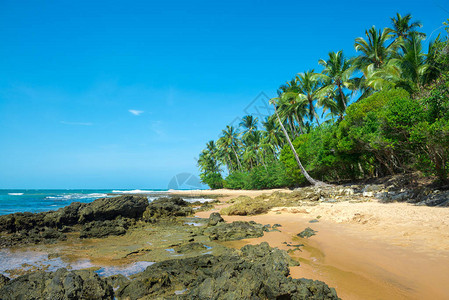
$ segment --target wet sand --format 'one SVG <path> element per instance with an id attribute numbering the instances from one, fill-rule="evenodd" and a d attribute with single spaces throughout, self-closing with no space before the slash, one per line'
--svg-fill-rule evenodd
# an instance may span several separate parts
<path id="1" fill-rule="evenodd" d="M 253 216 L 223 216 L 226 221 L 253 220 L 262 224 L 281 224 L 280 232 L 270 232 L 259 238 L 223 243 L 227 246 L 238 248 L 246 244 L 257 244 L 266 240 L 271 246 L 286 250 L 293 249 L 283 243 L 304 244 L 301 250 L 289 254 L 300 262 L 302 266 L 291 268 L 291 275 L 295 278 L 309 278 L 326 282 L 330 287 L 335 287 L 339 296 L 343 299 L 449 299 L 449 290 L 447 286 L 449 279 L 449 209 L 442 208 L 420 207 L 401 203 L 383 204 L 374 201 L 358 203 L 343 202 L 306 207 L 272 209 L 268 214 Z M 308 226 L 318 231 L 316 235 L 308 239 L 295 236 Z M 211 212 L 199 212 L 196 216 L 207 217 Z M 313 219 L 320 215 L 319 222 L 308 223 Z"/>

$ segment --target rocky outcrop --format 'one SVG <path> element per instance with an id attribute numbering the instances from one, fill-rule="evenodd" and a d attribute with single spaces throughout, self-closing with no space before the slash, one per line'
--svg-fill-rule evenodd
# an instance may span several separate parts
<path id="1" fill-rule="evenodd" d="M 30 299 L 113 299 L 114 294 L 112 286 L 106 283 L 108 282 L 101 278 L 95 273 L 91 271 L 82 270 L 78 271 L 68 271 L 65 269 L 60 269 L 54 272 L 36 272 L 21 276 L 8 282 L 0 288 L 0 299 L 6 300 L 21 299 L 25 300 Z"/>
<path id="2" fill-rule="evenodd" d="M 248 222 L 240 221 L 236 221 L 231 223 L 219 223 L 218 225 L 205 229 L 203 233 L 204 235 L 209 236 L 210 240 L 227 241 L 237 240 L 241 239 L 250 238 L 260 237 L 264 235 L 263 225 L 256 223 L 252 221 Z"/>
<path id="3" fill-rule="evenodd" d="M 52 211 L 39 213 L 18 213 L 0 216 L 0 233 L 4 234 L 0 240 L 0 247 L 7 247 L 20 244 L 33 243 L 51 243 L 60 240 L 66 239 L 64 232 L 72 231 L 72 226 L 79 225 L 84 225 L 82 232 L 82 237 L 103 237 L 109 235 L 117 235 L 124 234 L 133 220 L 140 219 L 148 206 L 148 201 L 146 197 L 128 195 L 111 198 L 101 198 L 87 204 L 75 202 L 56 211 Z"/>
<path id="4" fill-rule="evenodd" d="M 248 245 L 236 252 L 231 251 L 227 254 L 218 256 L 206 255 L 190 258 L 163 261 L 148 267 L 145 271 L 134 276 L 132 281 L 123 283 L 116 292 L 116 298 L 121 299 L 153 299 L 157 298 L 164 299 L 338 299 L 336 291 L 322 282 L 303 279 L 293 279 L 289 276 L 289 266 L 298 265 L 285 252 L 269 246 L 266 242 L 256 246 Z"/>
<path id="5" fill-rule="evenodd" d="M 146 197 L 132 196 L 127 195 L 113 198 L 104 198 L 98 199 L 80 209 L 78 223 L 86 223 L 92 221 L 97 221 L 112 220 L 118 217 L 136 219 L 142 217 L 143 214 L 148 206 L 148 200 Z"/>
<path id="6" fill-rule="evenodd" d="M 1 274 L 0 275 L 0 288 L 7 284 L 10 280 L 9 278 Z"/>
<path id="7" fill-rule="evenodd" d="M 110 235 L 114 235 L 116 236 L 125 234 L 132 223 L 132 219 L 127 219 L 119 218 L 115 220 L 97 221 L 91 222 L 84 225 L 80 233 L 80 238 L 101 238 L 106 237 Z"/>
<path id="8" fill-rule="evenodd" d="M 224 222 L 224 220 L 219 213 L 215 212 L 214 212 L 209 215 L 208 225 L 210 226 L 214 226 L 221 222 Z"/>
<path id="9" fill-rule="evenodd" d="M 173 219 L 171 218 L 182 216 L 187 216 L 193 214 L 193 210 L 186 201 L 179 197 L 163 197 L 155 200 L 150 203 L 143 214 L 142 220 L 152 223 L 162 220 Z"/>
<path id="10" fill-rule="evenodd" d="M 309 227 L 307 227 L 307 228 L 303 230 L 303 231 L 296 235 L 299 237 L 304 238 L 310 238 L 312 236 L 316 235 L 316 232 L 318 232 L 314 230 Z"/>

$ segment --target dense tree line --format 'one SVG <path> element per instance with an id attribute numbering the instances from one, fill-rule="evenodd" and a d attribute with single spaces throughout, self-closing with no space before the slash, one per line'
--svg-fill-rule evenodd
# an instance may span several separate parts
<path id="1" fill-rule="evenodd" d="M 217 141 L 210 141 L 200 155 L 198 162 L 202 181 L 212 188 L 236 188 L 255 189 L 294 186 L 305 183 L 320 184 L 324 181 L 338 181 L 374 177 L 418 170 L 434 175 L 441 181 L 448 181 L 449 164 L 449 21 L 443 23 L 446 33 L 438 36 L 430 42 L 426 53 L 423 48 L 426 35 L 419 31 L 422 26 L 421 22 L 413 22 L 410 14 L 402 16 L 398 13 L 391 21 L 391 28 L 377 29 L 373 26 L 365 32 L 365 37 L 356 38 L 354 46 L 359 56 L 347 58 L 342 51 L 330 52 L 326 59 L 320 59 L 321 73 L 311 70 L 300 73 L 277 90 L 277 97 L 269 100 L 276 112 L 262 121 L 251 115 L 244 116 L 238 128 L 227 126 Z"/>

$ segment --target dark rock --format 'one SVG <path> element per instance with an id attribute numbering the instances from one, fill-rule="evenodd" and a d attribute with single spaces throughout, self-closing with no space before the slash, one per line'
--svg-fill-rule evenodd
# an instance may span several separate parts
<path id="1" fill-rule="evenodd" d="M 263 236 L 263 225 L 252 222 L 236 221 L 232 223 L 220 223 L 214 227 L 210 227 L 204 230 L 204 234 L 212 240 L 228 241 L 249 238 L 259 237 Z"/>
<path id="2" fill-rule="evenodd" d="M 9 278 L 1 274 L 0 275 L 0 288 L 7 284 L 10 280 Z"/>
<path id="3" fill-rule="evenodd" d="M 82 229 L 80 234 L 80 238 L 101 238 L 106 237 L 110 235 L 114 235 L 116 236 L 125 234 L 127 230 L 131 223 L 130 219 L 121 219 L 103 221 L 96 221 L 85 224 Z"/>
<path id="4" fill-rule="evenodd" d="M 13 299 L 104 299 L 113 299 L 113 289 L 107 282 L 92 271 L 81 270 L 79 271 L 68 271 L 65 269 L 60 269 L 55 272 L 44 272 L 40 271 L 21 276 L 6 283 L 0 290 L 0 299 L 6 300 Z"/>
<path id="5" fill-rule="evenodd" d="M 119 275 L 113 275 L 105 278 L 106 281 L 109 286 L 113 286 L 111 287 L 115 290 L 129 283 L 130 280 L 128 278 L 121 274 L 117 274 Z"/>
<path id="6" fill-rule="evenodd" d="M 307 227 L 307 228 L 298 234 L 296 235 L 302 238 L 310 238 L 312 236 L 316 235 L 316 232 L 318 232 L 314 230 L 309 227 Z"/>
<path id="7" fill-rule="evenodd" d="M 58 231 L 53 228 L 43 227 L 38 227 L 28 230 L 23 230 L 16 232 L 12 234 L 3 235 L 0 239 L 0 247 L 9 247 L 21 244 L 49 243 L 54 243 L 59 240 L 65 240 L 67 239 L 66 235 Z"/>
<path id="8" fill-rule="evenodd" d="M 114 235 L 124 234 L 130 222 L 119 221 L 118 219 L 129 218 L 134 219 L 140 219 L 148 205 L 148 198 L 137 196 L 120 196 L 113 198 L 101 198 L 87 204 L 75 202 L 67 206 L 56 211 L 37 213 L 18 213 L 2 216 L 0 216 L 0 233 L 4 233 L 0 240 L 0 247 L 8 247 L 21 244 L 32 243 L 52 243 L 57 241 L 66 239 L 64 232 L 74 231 L 72 226 L 79 224 L 85 224 L 94 221 L 97 223 L 86 225 L 83 229 L 82 237 L 101 237 L 113 234 Z M 98 223 L 101 221 L 109 221 L 103 224 Z"/>
<path id="9" fill-rule="evenodd" d="M 210 226 L 214 226 L 221 222 L 224 222 L 224 220 L 219 213 L 215 212 L 214 212 L 210 214 L 208 224 Z"/>
<path id="10" fill-rule="evenodd" d="M 128 195 L 111 198 L 100 198 L 85 206 L 80 209 L 79 218 L 79 223 L 84 223 L 92 221 L 97 221 L 112 220 L 120 216 L 120 217 L 136 219 L 142 216 L 149 204 L 147 197 L 137 196 L 131 196 Z"/>
<path id="11" fill-rule="evenodd" d="M 449 191 L 434 191 L 434 192 L 422 198 L 420 202 L 418 203 L 419 205 L 436 206 L 442 206 L 444 207 L 449 206 Z"/>
<path id="12" fill-rule="evenodd" d="M 178 253 L 187 253 L 194 252 L 196 253 L 207 249 L 207 247 L 200 243 L 196 242 L 192 243 L 190 243 L 179 246 L 176 251 Z"/>
<path id="13" fill-rule="evenodd" d="M 293 279 L 289 276 L 289 266 L 299 265 L 291 259 L 285 251 L 270 247 L 266 242 L 256 246 L 248 245 L 237 252 L 231 250 L 227 253 L 219 256 L 206 255 L 188 258 L 163 261 L 150 266 L 143 272 L 133 276 L 133 280 L 118 289 L 115 296 L 120 299 L 152 299 L 156 298 L 165 299 L 339 299 L 334 289 L 330 288 L 322 282 L 303 279 Z M 183 294 L 174 295 L 175 290 L 183 290 Z"/>
<path id="14" fill-rule="evenodd" d="M 189 203 L 185 201 L 179 197 L 163 197 L 155 200 L 150 203 L 143 214 L 142 219 L 145 221 L 152 223 L 159 221 L 163 219 L 169 219 L 174 217 L 191 215 L 193 212 L 193 208 L 189 207 Z"/>

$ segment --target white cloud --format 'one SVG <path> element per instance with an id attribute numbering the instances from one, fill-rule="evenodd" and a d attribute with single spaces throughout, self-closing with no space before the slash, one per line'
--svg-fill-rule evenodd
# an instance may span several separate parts
<path id="1" fill-rule="evenodd" d="M 60 121 L 61 124 L 69 125 L 84 126 L 91 126 L 94 124 L 90 122 L 72 122 Z"/>
<path id="2" fill-rule="evenodd" d="M 131 109 L 129 110 L 128 111 L 132 114 L 138 116 L 143 113 L 145 112 L 143 111 Z"/>

